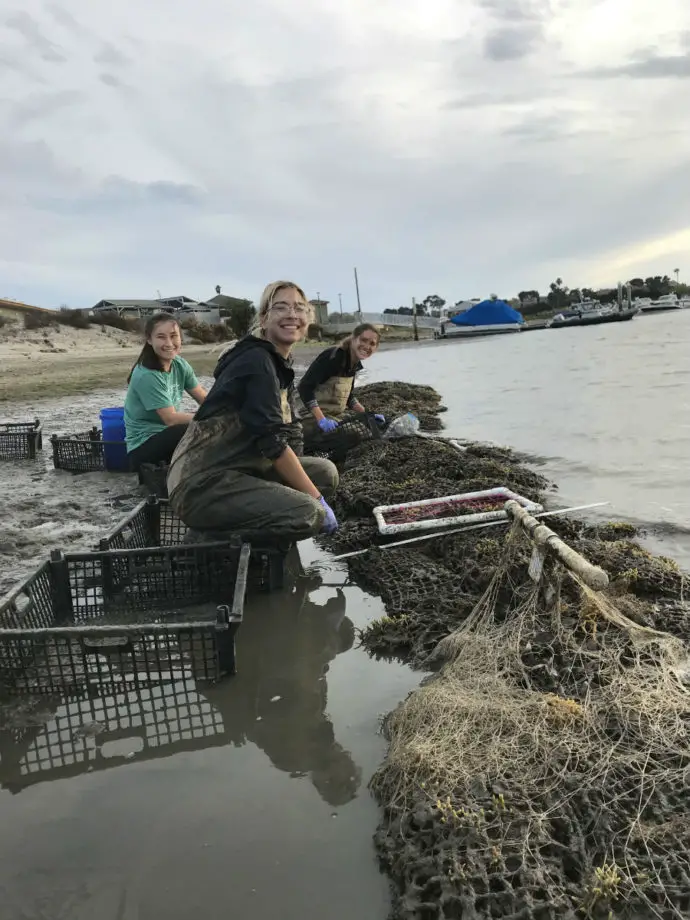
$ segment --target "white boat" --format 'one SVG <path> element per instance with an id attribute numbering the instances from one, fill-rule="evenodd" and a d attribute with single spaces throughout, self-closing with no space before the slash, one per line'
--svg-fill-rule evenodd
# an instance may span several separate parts
<path id="1" fill-rule="evenodd" d="M 656 300 L 652 300 L 648 298 L 641 299 L 634 302 L 640 307 L 642 311 L 647 313 L 665 311 L 676 309 L 680 309 L 683 305 L 675 293 L 663 294 Z"/>

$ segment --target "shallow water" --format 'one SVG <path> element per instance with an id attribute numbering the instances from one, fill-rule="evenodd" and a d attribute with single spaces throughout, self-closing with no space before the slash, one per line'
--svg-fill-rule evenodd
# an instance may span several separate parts
<path id="1" fill-rule="evenodd" d="M 365 785 L 385 752 L 378 722 L 419 680 L 401 665 L 372 661 L 363 651 L 354 649 L 355 629 L 382 612 L 378 603 L 347 583 L 347 573 L 308 546 L 300 550 L 306 571 L 287 592 L 251 599 L 238 638 L 238 674 L 211 689 L 191 689 L 179 683 L 120 697 L 46 702 L 35 716 L 36 725 L 21 732 L 0 731 L 0 918 L 54 920 L 189 920 L 225 920 L 229 916 L 279 917 L 296 920 L 312 915 L 347 920 L 354 916 L 384 920 L 388 911 L 388 886 L 376 867 L 372 837 L 379 815 Z"/>
<path id="2" fill-rule="evenodd" d="M 441 392 L 449 411 L 443 416 L 448 434 L 463 438 L 498 442 L 537 456 L 544 462 L 544 470 L 559 486 L 558 500 L 566 506 L 605 500 L 611 503 L 595 515 L 635 521 L 648 531 L 648 543 L 690 570 L 690 310 L 635 317 L 631 322 L 573 329 L 548 330 L 423 345 L 414 351 L 382 352 L 370 363 L 366 381 L 398 379 L 431 385 Z"/>
<path id="3" fill-rule="evenodd" d="M 386 880 L 377 871 L 371 839 L 379 814 L 365 787 L 385 749 L 377 723 L 420 679 L 401 666 L 375 661 L 351 645 L 354 628 L 381 614 L 380 604 L 346 582 L 346 570 L 306 542 L 300 549 L 306 572 L 290 593 L 252 599 L 238 637 L 238 676 L 205 693 L 171 685 L 137 699 L 47 702 L 29 731 L 0 734 L 0 920 L 19 917 L 58 920 L 226 919 L 230 914 L 300 920 L 307 916 L 385 920 L 388 908 Z M 508 444 L 542 458 L 545 471 L 557 481 L 564 504 L 610 500 L 602 516 L 623 517 L 647 524 L 652 543 L 690 568 L 690 312 L 636 318 L 629 324 L 440 343 L 380 353 L 369 365 L 365 380 L 398 379 L 431 384 L 444 395 L 447 434 Z M 44 464 L 0 465 L 4 507 L 0 522 L 0 552 L 5 548 L 5 582 L 26 571 L 54 545 L 87 547 L 138 498 L 134 476 L 97 474 L 75 477 L 50 470 L 48 449 Z M 121 404 L 121 391 L 16 408 L 16 416 L 42 416 L 49 432 L 89 429 L 102 406 Z"/>

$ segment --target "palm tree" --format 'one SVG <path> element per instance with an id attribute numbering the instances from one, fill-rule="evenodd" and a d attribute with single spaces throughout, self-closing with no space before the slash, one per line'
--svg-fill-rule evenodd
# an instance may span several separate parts
<path id="1" fill-rule="evenodd" d="M 676 276 L 676 285 L 678 285 L 679 281 L 679 268 L 675 268 L 673 271 Z"/>

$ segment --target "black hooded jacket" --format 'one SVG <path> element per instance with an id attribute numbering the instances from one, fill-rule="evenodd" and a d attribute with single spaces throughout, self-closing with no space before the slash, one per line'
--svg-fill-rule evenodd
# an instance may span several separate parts
<path id="1" fill-rule="evenodd" d="M 195 421 L 200 422 L 230 413 L 236 413 L 240 422 L 253 438 L 259 451 L 266 459 L 273 460 L 280 456 L 287 445 L 297 447 L 295 435 L 302 435 L 295 404 L 294 372 L 291 358 L 286 359 L 266 340 L 248 334 L 221 357 L 214 371 L 215 382 L 195 416 Z M 281 392 L 286 392 L 292 422 L 286 423 L 283 411 Z"/>

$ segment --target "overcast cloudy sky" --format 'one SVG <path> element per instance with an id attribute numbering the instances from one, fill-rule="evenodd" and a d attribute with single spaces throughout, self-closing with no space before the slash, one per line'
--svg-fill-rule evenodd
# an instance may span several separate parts
<path id="1" fill-rule="evenodd" d="M 0 294 L 44 305 L 90 305 L 103 297 L 211 296 L 219 283 L 225 293 L 256 298 L 266 281 L 287 276 L 336 303 L 341 291 L 345 308 L 354 305 L 353 266 L 358 268 L 364 309 L 377 310 L 436 292 L 450 300 L 547 286 L 558 274 L 570 285 L 612 283 L 636 274 L 680 271 L 690 282 L 690 5 L 687 0 L 252 0 L 21 0 L 0 0 Z"/>

